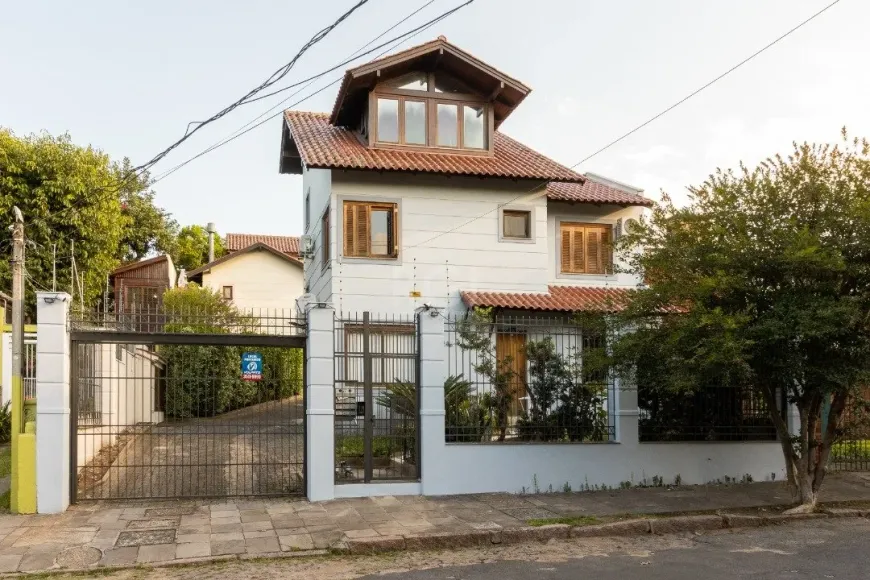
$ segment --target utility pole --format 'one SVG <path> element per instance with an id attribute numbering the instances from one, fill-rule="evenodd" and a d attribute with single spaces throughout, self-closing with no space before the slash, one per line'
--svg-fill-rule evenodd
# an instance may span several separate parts
<path id="1" fill-rule="evenodd" d="M 208 242 L 208 263 L 213 262 L 215 258 L 214 241 L 214 237 L 216 232 L 216 228 L 214 223 L 210 222 L 207 224 Z"/>
<path id="2" fill-rule="evenodd" d="M 70 270 L 71 274 L 70 289 L 71 301 L 74 302 L 75 292 L 75 269 L 74 246 L 74 239 L 70 241 L 70 257 L 71 261 Z"/>
<path id="3" fill-rule="evenodd" d="M 57 245 L 55 242 L 53 245 L 53 254 L 52 277 L 52 291 L 56 293 L 56 275 L 57 253 Z"/>
<path id="4" fill-rule="evenodd" d="M 18 463 L 18 439 L 23 430 L 24 415 L 22 382 L 23 326 L 24 268 L 25 252 L 25 242 L 23 216 L 18 208 L 14 206 L 13 211 L 15 218 L 12 230 L 13 248 L 11 265 L 12 273 L 12 366 L 11 370 L 12 386 L 12 459 L 13 470 L 10 501 L 12 509 L 17 512 L 18 502 L 18 475 L 16 467 Z"/>

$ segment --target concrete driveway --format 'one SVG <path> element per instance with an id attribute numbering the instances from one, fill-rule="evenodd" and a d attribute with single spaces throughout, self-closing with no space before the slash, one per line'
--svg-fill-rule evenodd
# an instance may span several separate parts
<path id="1" fill-rule="evenodd" d="M 78 492 L 81 499 L 159 498 L 276 495 L 291 495 L 303 492 L 304 434 L 304 407 L 300 396 L 277 401 L 262 403 L 210 418 L 202 418 L 177 421 L 171 420 L 155 425 L 129 427 L 130 434 L 100 481 Z"/>

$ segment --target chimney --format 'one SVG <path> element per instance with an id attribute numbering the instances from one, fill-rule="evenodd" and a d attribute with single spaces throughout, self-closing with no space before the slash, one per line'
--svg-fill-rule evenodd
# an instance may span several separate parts
<path id="1" fill-rule="evenodd" d="M 210 222 L 207 224 L 208 240 L 208 263 L 213 262 L 215 258 L 214 245 L 214 236 L 216 232 L 216 228 L 214 222 Z"/>

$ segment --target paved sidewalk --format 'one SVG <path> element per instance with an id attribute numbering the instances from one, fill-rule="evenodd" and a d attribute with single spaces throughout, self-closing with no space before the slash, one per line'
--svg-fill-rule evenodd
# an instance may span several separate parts
<path id="1" fill-rule="evenodd" d="M 116 566 L 195 561 L 224 557 L 266 557 L 328 549 L 358 539 L 399 538 L 409 547 L 415 538 L 429 538 L 496 530 L 507 530 L 526 527 L 528 520 L 588 515 L 645 514 L 784 505 L 791 499 L 783 483 L 758 483 L 742 485 L 669 487 L 608 491 L 531 495 L 489 494 L 441 497 L 386 497 L 313 503 L 297 500 L 249 500 L 167 502 L 83 503 L 72 507 L 65 514 L 52 516 L 22 516 L 0 515 L 0 572 L 31 572 L 62 568 L 79 569 L 94 566 Z M 829 477 L 825 484 L 824 502 L 870 501 L 870 474 L 842 474 Z"/>

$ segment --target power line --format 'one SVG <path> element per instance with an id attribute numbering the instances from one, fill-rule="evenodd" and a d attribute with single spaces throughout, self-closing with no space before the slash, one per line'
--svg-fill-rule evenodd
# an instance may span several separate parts
<path id="1" fill-rule="evenodd" d="M 321 41 L 333 30 L 357 10 L 370 0 L 357 0 L 359 1 L 330 25 L 320 30 L 309 39 L 291 60 L 277 70 L 265 81 L 255 88 L 251 90 L 244 96 L 204 121 L 198 121 L 189 123 L 184 135 L 145 164 L 138 166 L 133 170 L 146 170 L 151 167 L 205 126 L 221 118 L 243 104 L 250 102 L 252 97 L 268 87 L 272 86 L 286 76 L 304 54 L 312 47 Z M 191 124 L 195 124 L 194 129 L 190 128 Z"/>
<path id="2" fill-rule="evenodd" d="M 358 9 L 370 0 L 358 0 L 358 2 L 331 24 L 316 33 L 303 45 L 292 59 L 273 73 L 268 79 L 250 91 L 243 97 L 204 121 L 200 121 L 188 123 L 188 127 L 183 136 L 144 164 L 132 168 L 120 182 L 115 184 L 110 188 L 101 188 L 97 191 L 106 191 L 110 196 L 118 193 L 134 178 L 138 178 L 176 148 L 205 126 L 214 122 L 249 101 L 250 98 L 284 78 L 307 51 L 322 40 L 333 30 Z M 51 214 L 47 217 L 56 217 L 76 208 L 75 204 Z M 196 126 L 192 130 L 190 126 L 195 122 Z"/>
<path id="3" fill-rule="evenodd" d="M 413 29 L 354 58 L 348 59 L 324 72 L 308 79 L 312 82 L 318 78 L 378 49 L 401 39 L 398 43 L 375 56 L 376 59 L 425 31 L 462 8 L 474 2 L 476 0 L 467 0 L 466 2 Z M 283 114 L 282 110 L 243 130 L 239 129 L 235 134 L 207 148 L 199 153 L 161 174 L 150 183 L 155 184 L 195 160 L 257 128 Z M 341 81 L 343 77 L 339 77 L 328 84 L 298 100 L 286 108 L 292 108 L 327 89 Z M 272 107 L 242 127 L 249 125 L 270 111 L 281 106 L 312 83 L 309 84 Z M 391 30 L 430 4 L 430 2 L 394 25 Z M 297 83 L 284 89 L 296 86 L 301 83 Z"/>
<path id="4" fill-rule="evenodd" d="M 821 15 L 840 2 L 842 0 L 835 0 L 823 8 L 724 72 L 636 127 L 625 133 L 569 167 L 569 169 L 573 169 L 603 152 L 625 139 L 681 105 L 752 60 Z M 408 249 L 424 245 L 442 236 L 456 231 L 495 212 L 501 207 L 513 203 L 549 183 L 551 180 L 545 180 L 526 192 L 504 203 L 500 204 L 494 209 L 486 212 L 444 232 L 439 233 L 423 242 L 406 247 Z"/>

